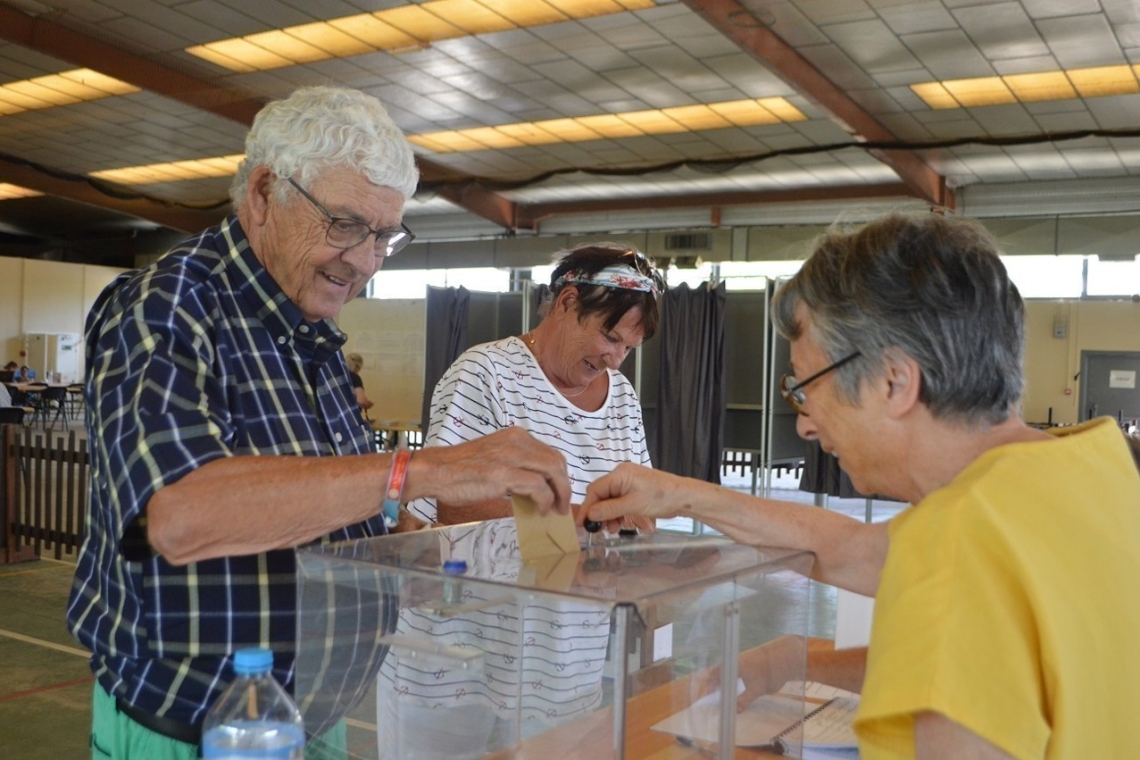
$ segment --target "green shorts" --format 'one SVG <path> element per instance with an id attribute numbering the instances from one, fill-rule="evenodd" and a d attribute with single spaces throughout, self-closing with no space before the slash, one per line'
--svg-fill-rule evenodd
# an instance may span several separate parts
<path id="1" fill-rule="evenodd" d="M 91 737 L 92 760 L 196 760 L 200 757 L 198 745 L 177 741 L 145 728 L 118 711 L 114 700 L 96 680 L 93 691 L 92 732 Z M 326 733 L 306 746 L 306 760 L 344 760 L 347 756 L 346 726 L 343 720 Z"/>

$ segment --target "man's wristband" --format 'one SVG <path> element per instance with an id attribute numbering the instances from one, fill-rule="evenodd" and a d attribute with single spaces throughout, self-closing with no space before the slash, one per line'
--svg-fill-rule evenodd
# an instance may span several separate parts
<path id="1" fill-rule="evenodd" d="M 394 454 L 387 484 L 382 503 L 382 507 L 385 523 L 390 529 L 396 525 L 406 480 L 408 466 L 411 456 L 411 451 L 406 448 L 400 447 Z"/>

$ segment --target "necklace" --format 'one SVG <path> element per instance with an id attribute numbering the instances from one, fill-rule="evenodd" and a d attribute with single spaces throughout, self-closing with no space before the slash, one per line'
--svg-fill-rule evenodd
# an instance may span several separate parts
<path id="1" fill-rule="evenodd" d="M 539 360 L 537 355 L 533 350 L 536 340 L 532 330 L 522 336 L 543 373 L 547 375 L 548 379 L 551 379 L 551 384 L 554 385 L 553 381 Z M 589 389 L 592 382 L 588 382 L 581 390 L 573 393 L 569 393 L 556 389 L 563 397 L 568 399 L 575 398 L 582 395 Z"/>

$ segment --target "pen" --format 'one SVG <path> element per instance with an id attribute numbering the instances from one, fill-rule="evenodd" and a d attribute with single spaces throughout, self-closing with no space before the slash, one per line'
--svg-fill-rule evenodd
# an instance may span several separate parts
<path id="1" fill-rule="evenodd" d="M 715 758 L 719 756 L 715 750 L 687 737 L 678 736 L 676 739 L 678 743 L 685 747 L 698 753 L 703 757 Z M 786 746 L 782 740 L 777 740 L 772 743 L 755 747 L 753 749 L 765 752 L 774 755 L 784 755 L 786 751 Z"/>
<path id="2" fill-rule="evenodd" d="M 716 758 L 718 756 L 716 752 L 709 748 L 687 737 L 679 736 L 676 739 L 678 743 L 687 748 L 695 751 L 704 757 Z"/>

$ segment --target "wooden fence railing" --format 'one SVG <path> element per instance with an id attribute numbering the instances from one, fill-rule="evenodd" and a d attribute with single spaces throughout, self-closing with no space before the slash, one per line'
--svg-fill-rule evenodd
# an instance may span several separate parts
<path id="1" fill-rule="evenodd" d="M 46 434 L 18 425 L 3 425 L 3 437 L 1 477 L 4 507 L 0 512 L 5 517 L 0 562 L 17 562 L 42 556 L 43 551 L 50 550 L 58 560 L 67 552 L 77 550 L 82 542 L 87 503 L 87 474 L 89 462 L 86 440 L 72 431 L 67 436 Z"/>

